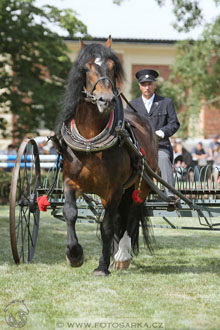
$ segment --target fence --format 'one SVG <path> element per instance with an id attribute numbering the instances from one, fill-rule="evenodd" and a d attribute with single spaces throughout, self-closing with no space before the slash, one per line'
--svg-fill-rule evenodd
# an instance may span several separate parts
<path id="1" fill-rule="evenodd" d="M 16 155 L 0 155 L 0 168 L 12 168 L 15 166 L 15 162 L 17 157 Z M 40 164 L 41 168 L 49 168 L 53 167 L 55 162 L 57 158 L 57 155 L 40 155 Z M 33 156 L 29 156 L 28 154 L 25 158 L 25 162 L 21 162 L 20 167 L 29 167 L 33 166 Z M 24 160 L 24 157 L 22 157 L 22 160 Z"/>

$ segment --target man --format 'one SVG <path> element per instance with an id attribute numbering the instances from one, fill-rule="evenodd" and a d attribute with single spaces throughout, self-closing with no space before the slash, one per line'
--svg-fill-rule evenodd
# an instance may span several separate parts
<path id="1" fill-rule="evenodd" d="M 205 151 L 203 147 L 203 146 L 202 142 L 198 142 L 196 146 L 193 148 L 191 152 L 193 160 L 194 174 L 194 178 L 196 181 L 200 180 L 200 171 L 201 173 L 200 169 L 205 166 L 207 162 L 207 158 L 208 156 Z"/>
<path id="2" fill-rule="evenodd" d="M 156 86 L 156 80 L 159 75 L 157 71 L 152 70 L 148 69 L 137 71 L 136 75 L 142 94 L 139 98 L 135 99 L 130 102 L 133 107 L 137 110 L 138 114 L 146 118 L 150 121 L 151 125 L 155 132 L 158 137 L 159 142 L 158 143 L 159 150 L 158 151 L 158 160 L 159 166 L 161 173 L 162 178 L 168 183 L 172 186 L 174 186 L 174 180 L 172 167 L 173 159 L 173 152 L 171 144 L 169 139 L 178 129 L 180 125 L 175 111 L 174 105 L 171 99 L 157 95 L 155 92 Z M 165 187 L 165 193 L 171 202 L 176 200 L 174 194 L 169 190 Z M 131 110 L 128 105 L 127 110 Z"/>
<path id="3" fill-rule="evenodd" d="M 212 134 L 212 140 L 209 145 L 208 147 L 208 151 L 209 161 L 213 161 L 214 157 L 214 151 L 215 147 L 219 147 L 220 145 L 219 140 L 218 142 L 219 136 L 218 134 L 214 134 L 213 136 Z"/>
<path id="4" fill-rule="evenodd" d="M 208 156 L 205 151 L 203 147 L 203 146 L 202 142 L 198 142 L 196 146 L 194 147 L 193 148 L 191 152 L 193 159 L 193 166 L 197 166 L 199 165 L 199 161 L 202 161 L 206 160 Z"/>
<path id="5" fill-rule="evenodd" d="M 174 152 L 174 166 L 177 177 L 180 180 L 184 180 L 184 182 L 187 178 L 188 174 L 190 175 L 190 178 L 192 178 L 193 174 L 192 168 L 193 164 L 192 156 L 190 152 L 183 146 L 182 142 L 178 141 L 175 140 L 173 144 L 172 144 Z"/>

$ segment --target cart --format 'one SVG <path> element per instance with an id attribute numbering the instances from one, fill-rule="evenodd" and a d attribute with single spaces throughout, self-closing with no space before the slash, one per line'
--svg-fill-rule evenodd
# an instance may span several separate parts
<path id="1" fill-rule="evenodd" d="M 45 167 L 48 167 L 47 171 L 41 171 L 41 162 L 43 158 L 39 153 L 38 147 L 35 140 L 26 138 L 20 145 L 12 175 L 10 194 L 10 235 L 12 254 L 16 264 L 23 262 L 32 262 L 37 242 L 40 218 L 40 212 L 37 201 L 39 196 L 47 195 L 50 203 L 49 208 L 53 217 L 63 221 L 62 209 L 64 202 L 64 197 L 62 183 L 62 157 L 56 156 L 52 158 L 57 160 L 54 163 L 48 162 Z M 143 178 L 149 185 L 153 189 L 145 203 L 146 215 L 153 218 L 155 216 L 164 218 L 165 225 L 160 227 L 175 229 L 206 230 L 220 231 L 220 223 L 216 222 L 216 217 L 220 216 L 220 187 L 219 180 L 215 182 L 212 170 L 208 167 L 201 168 L 200 173 L 199 180 L 195 181 L 193 169 L 188 169 L 189 172 L 175 173 L 176 183 L 175 188 L 168 185 L 158 174 L 154 173 L 144 160 L 144 169 Z M 77 221 L 97 222 L 101 222 L 104 213 L 99 196 L 84 195 L 77 200 L 79 216 Z M 122 140 L 130 151 L 138 157 L 143 157 L 138 148 L 133 143 L 125 130 L 120 128 L 118 132 Z M 196 215 L 198 219 L 198 226 L 177 226 L 173 224 L 172 217 L 195 217 Z M 178 203 L 168 203 L 163 192 L 164 186 L 169 187 L 179 199 Z M 142 165 L 140 165 L 140 171 L 142 171 Z M 152 227 L 157 227 L 153 223 Z"/>

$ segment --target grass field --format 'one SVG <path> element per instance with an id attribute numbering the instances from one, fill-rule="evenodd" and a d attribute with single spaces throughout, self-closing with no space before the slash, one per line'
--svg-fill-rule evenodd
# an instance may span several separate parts
<path id="1" fill-rule="evenodd" d="M 16 266 L 13 261 L 10 246 L 8 212 L 8 207 L 4 206 L 0 210 L 0 329 L 10 329 L 5 320 L 5 309 L 12 301 L 23 300 L 29 311 L 24 329 L 161 329 L 220 329 L 220 233 L 158 229 L 154 230 L 156 240 L 154 257 L 149 255 L 142 244 L 139 256 L 133 258 L 129 271 L 113 271 L 108 278 L 93 277 L 92 271 L 97 266 L 101 248 L 101 244 L 96 234 L 96 224 L 77 224 L 79 239 L 84 248 L 86 258 L 83 267 L 76 269 L 70 268 L 67 264 L 65 258 L 66 230 L 64 223 L 51 217 L 50 213 L 42 214 L 37 245 L 34 260 L 31 264 L 23 264 Z"/>

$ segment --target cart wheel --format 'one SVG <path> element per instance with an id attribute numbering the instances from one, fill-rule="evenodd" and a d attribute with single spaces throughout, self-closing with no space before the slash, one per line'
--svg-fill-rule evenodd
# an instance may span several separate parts
<path id="1" fill-rule="evenodd" d="M 40 216 L 40 211 L 37 204 L 37 189 L 40 185 L 41 180 L 40 177 L 40 164 L 38 148 L 34 139 L 24 139 L 20 146 L 12 175 L 12 178 L 10 194 L 10 235 L 12 252 L 15 263 L 19 264 L 21 262 L 31 262 L 33 258 L 37 240 Z"/>

